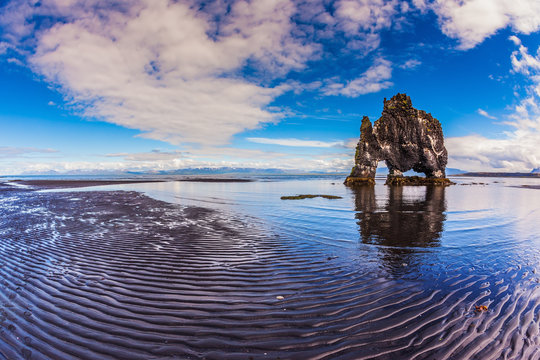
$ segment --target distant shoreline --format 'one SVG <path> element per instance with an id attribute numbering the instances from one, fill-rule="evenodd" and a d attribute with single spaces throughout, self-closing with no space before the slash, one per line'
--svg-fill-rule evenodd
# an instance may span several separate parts
<path id="1" fill-rule="evenodd" d="M 256 180 L 252 179 L 236 178 L 196 177 L 191 178 L 179 179 L 137 179 L 115 180 L 91 180 L 75 179 L 71 180 L 49 179 L 42 179 L 26 180 L 20 179 L 7 181 L 6 183 L 17 184 L 42 189 L 53 189 L 74 188 L 98 186 L 113 185 L 123 185 L 149 183 L 155 183 L 175 181 L 186 182 L 195 182 L 228 183 L 237 182 L 241 183 L 246 182 L 252 182 Z"/>
<path id="2" fill-rule="evenodd" d="M 174 179 L 144 179 L 122 180 L 81 180 L 83 179 L 75 180 L 46 179 L 24 180 L 12 180 L 5 182 L 8 183 L 16 184 L 43 189 L 79 188 L 84 187 L 102 186 L 109 185 L 120 185 L 144 183 L 155 183 L 175 181 L 184 182 L 210 182 L 215 183 L 220 182 L 224 182 L 228 183 L 233 182 L 251 182 L 256 180 L 251 179 L 237 178 L 239 179 L 231 178 L 201 178 Z"/>
<path id="3" fill-rule="evenodd" d="M 140 183 L 147 183 L 166 182 L 163 180 L 58 180 L 11 180 L 4 183 L 10 184 L 9 183 L 35 187 L 42 189 L 50 189 L 71 188 L 90 187 L 94 186 L 115 185 L 133 184 Z"/>
<path id="4" fill-rule="evenodd" d="M 451 176 L 473 177 L 505 177 L 522 178 L 526 177 L 527 178 L 539 178 L 540 180 L 540 173 L 516 173 L 496 172 L 470 172 L 466 173 L 453 175 Z"/>

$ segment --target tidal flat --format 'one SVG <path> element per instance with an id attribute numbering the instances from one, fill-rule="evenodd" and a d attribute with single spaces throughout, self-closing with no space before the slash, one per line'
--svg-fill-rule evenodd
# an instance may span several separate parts
<path id="1" fill-rule="evenodd" d="M 540 235 L 540 195 L 538 179 L 487 178 L 454 178 L 455 183 L 484 183 L 470 186 L 386 186 L 380 178 L 375 186 L 347 188 L 340 177 L 257 177 L 248 182 L 193 182 L 175 181 L 117 184 L 84 188 L 44 190 L 42 185 L 0 183 L 0 359 L 424 359 L 540 359 Z M 340 199 L 315 198 L 282 202 L 282 194 L 329 194 Z"/>

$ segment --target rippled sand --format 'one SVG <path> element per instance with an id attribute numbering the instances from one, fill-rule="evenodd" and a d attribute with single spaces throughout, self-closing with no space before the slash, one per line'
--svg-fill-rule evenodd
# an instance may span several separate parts
<path id="1" fill-rule="evenodd" d="M 0 185 L 0 359 L 159 359 L 163 358 L 262 359 L 540 359 L 540 293 L 536 269 L 539 263 L 539 247 L 527 237 L 532 231 L 522 231 L 516 239 L 506 237 L 518 226 L 533 226 L 540 219 L 534 206 L 524 222 L 515 223 L 509 216 L 496 221 L 493 215 L 471 221 L 476 210 L 467 210 L 468 217 L 448 205 L 448 189 L 428 189 L 413 196 L 392 189 L 382 201 L 375 191 L 362 189 L 347 193 L 354 207 L 348 222 L 357 228 L 356 241 L 342 246 L 339 242 L 341 219 L 340 205 L 329 205 L 312 224 L 292 207 L 280 208 L 288 217 L 269 208 L 265 210 L 280 219 L 273 225 L 256 217 L 198 207 L 180 206 L 159 201 L 133 191 L 44 193 Z M 316 224 L 326 220 L 329 224 L 321 235 Z M 518 189 L 530 192 L 530 197 L 538 196 L 536 190 Z M 476 311 L 479 305 L 487 306 L 487 311 Z M 325 242 L 334 237 L 336 244 Z"/>

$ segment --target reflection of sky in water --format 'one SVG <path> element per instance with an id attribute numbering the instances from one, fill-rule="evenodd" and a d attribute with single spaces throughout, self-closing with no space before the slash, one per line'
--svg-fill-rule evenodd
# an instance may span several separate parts
<path id="1" fill-rule="evenodd" d="M 298 242 L 320 247 L 332 255 L 351 257 L 373 256 L 375 248 L 385 260 L 384 265 L 393 268 L 405 264 L 411 267 L 421 261 L 452 263 L 475 264 L 482 263 L 498 254 L 498 264 L 530 257 L 532 248 L 536 250 L 540 200 L 540 190 L 518 188 L 513 186 L 539 183 L 534 179 L 514 179 L 470 178 L 456 179 L 460 183 L 482 182 L 490 185 L 457 185 L 446 188 L 416 187 L 386 187 L 379 181 L 375 187 L 352 189 L 343 186 L 340 178 L 330 179 L 263 181 L 235 183 L 169 182 L 96 187 L 90 190 L 117 189 L 143 191 L 154 198 L 183 205 L 208 207 L 263 219 L 269 232 L 273 232 Z M 343 199 L 331 200 L 318 198 L 314 199 L 282 201 L 280 196 L 297 194 L 326 194 L 343 196 Z"/>
<path id="2" fill-rule="evenodd" d="M 299 343 L 309 343 L 317 354 L 324 350 L 332 358 L 458 359 L 537 358 L 540 353 L 540 288 L 537 270 L 540 263 L 538 232 L 540 190 L 524 189 L 511 186 L 531 183 L 531 179 L 458 179 L 460 183 L 486 182 L 490 185 L 438 187 L 386 187 L 380 182 L 374 187 L 349 189 L 337 179 L 263 181 L 248 183 L 214 183 L 178 182 L 108 186 L 91 190 L 118 189 L 142 191 L 155 198 L 179 204 L 216 208 L 220 212 L 206 212 L 198 219 L 203 231 L 187 241 L 174 242 L 174 236 L 167 237 L 158 250 L 150 248 L 152 233 L 143 233 L 139 246 L 144 252 L 136 256 L 154 259 L 155 268 L 142 267 L 143 274 L 160 277 L 145 284 L 145 295 L 148 286 L 160 285 L 162 267 L 172 261 L 171 269 L 180 271 L 172 288 L 190 292 L 194 301 L 189 308 L 200 306 L 206 314 L 209 304 L 200 301 L 200 295 L 225 306 L 223 313 L 210 315 L 211 335 L 215 332 L 217 323 L 226 324 L 223 333 L 244 339 L 245 322 L 238 316 L 248 306 L 248 338 L 252 340 L 254 323 L 262 324 L 260 347 L 270 346 L 273 352 L 280 342 L 288 349 L 297 348 Z M 283 201 L 281 195 L 310 194 L 342 195 L 339 200 L 315 199 Z M 181 211 L 156 216 L 164 226 L 183 219 Z M 142 234 L 137 230 L 121 240 L 131 254 L 132 236 Z M 101 235 L 100 227 L 115 225 L 117 218 L 92 226 Z M 282 358 L 310 358 L 309 351 L 300 355 L 287 354 Z M 283 295 L 283 308 L 273 303 L 275 295 Z M 489 311 L 477 312 L 475 306 L 485 305 Z M 133 260 L 128 255 L 127 268 L 131 269 Z M 140 219 L 130 224 L 138 229 Z M 197 326 L 206 324 L 196 317 Z M 180 235 L 186 229 L 176 226 Z M 196 277 L 202 270 L 204 277 Z"/>

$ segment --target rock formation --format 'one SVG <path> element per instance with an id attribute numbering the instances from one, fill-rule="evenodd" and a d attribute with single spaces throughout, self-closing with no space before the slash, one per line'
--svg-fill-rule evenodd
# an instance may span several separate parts
<path id="1" fill-rule="evenodd" d="M 368 117 L 364 116 L 362 120 L 360 139 L 357 146 L 355 158 L 355 165 L 345 183 L 349 185 L 358 184 L 373 184 L 378 162 L 385 161 L 389 171 L 387 184 L 423 185 L 427 183 L 440 184 L 450 184 L 449 180 L 445 178 L 445 169 L 447 162 L 447 151 L 445 147 L 441 123 L 430 114 L 422 110 L 418 110 L 413 107 L 409 96 L 399 93 L 389 100 L 384 99 L 384 107 L 381 117 L 372 125 Z M 411 169 L 416 172 L 425 174 L 425 178 L 416 177 L 404 178 L 402 174 Z"/>

